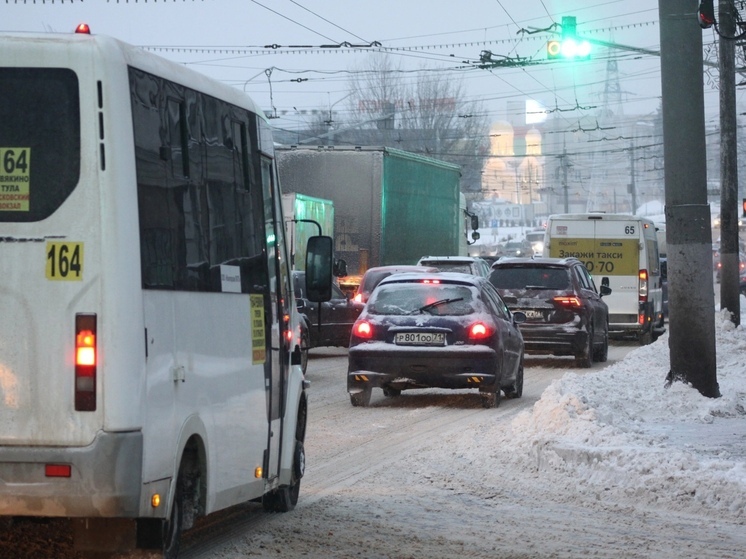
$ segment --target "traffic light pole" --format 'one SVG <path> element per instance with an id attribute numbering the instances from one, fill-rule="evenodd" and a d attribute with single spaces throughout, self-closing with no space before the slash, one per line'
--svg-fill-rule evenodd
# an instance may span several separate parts
<path id="1" fill-rule="evenodd" d="M 698 5 L 697 0 L 659 0 L 663 131 L 664 135 L 665 183 L 669 293 L 669 337 L 670 369 L 667 380 L 688 382 L 706 397 L 720 397 L 716 374 L 715 332 L 711 250 L 712 236 L 707 191 L 706 156 L 702 59 L 702 35 L 695 16 Z"/>

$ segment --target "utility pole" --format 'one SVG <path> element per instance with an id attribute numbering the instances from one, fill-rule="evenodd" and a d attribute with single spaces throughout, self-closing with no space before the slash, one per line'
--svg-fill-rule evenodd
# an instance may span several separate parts
<path id="1" fill-rule="evenodd" d="M 714 291 L 712 279 L 711 246 L 712 237 L 707 191 L 702 49 L 702 35 L 697 23 L 698 0 L 659 0 L 663 128 L 664 136 L 665 188 L 669 283 L 669 348 L 671 369 L 666 382 L 686 381 L 706 397 L 720 397 L 716 374 L 715 326 L 714 321 Z"/>
<path id="2" fill-rule="evenodd" d="M 632 208 L 630 213 L 635 214 L 637 210 L 636 192 L 635 175 L 635 155 L 634 136 L 630 141 L 630 165 L 631 175 L 629 187 L 629 192 L 631 196 L 631 202 Z"/>
<path id="3" fill-rule="evenodd" d="M 566 146 L 563 146 L 562 164 L 563 176 L 564 202 L 564 213 L 569 213 L 569 188 L 567 174 L 567 166 L 568 168 L 567 157 Z"/>
<path id="4" fill-rule="evenodd" d="M 730 312 L 732 322 L 736 325 L 740 324 L 739 256 L 738 209 L 737 132 L 735 82 L 735 43 L 736 27 L 733 0 L 719 0 L 719 21 L 717 27 L 719 39 L 719 90 L 721 141 L 720 148 L 721 206 L 721 242 L 720 246 L 721 260 L 720 307 Z"/>

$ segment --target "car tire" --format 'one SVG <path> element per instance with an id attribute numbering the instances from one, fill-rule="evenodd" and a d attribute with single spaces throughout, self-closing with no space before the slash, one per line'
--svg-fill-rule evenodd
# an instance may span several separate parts
<path id="1" fill-rule="evenodd" d="M 395 398 L 400 396 L 401 394 L 401 390 L 388 387 L 384 387 L 383 389 L 383 393 L 385 397 L 390 398 Z"/>
<path id="2" fill-rule="evenodd" d="M 168 519 L 163 522 L 162 531 L 162 553 L 164 559 L 176 559 L 179 553 L 181 534 L 183 525 L 185 481 L 184 474 L 180 471 L 176 484 L 176 491 L 173 504 Z"/>
<path id="3" fill-rule="evenodd" d="M 508 387 L 503 387 L 503 391 L 507 399 L 514 399 L 522 397 L 524 375 L 524 371 L 523 362 L 521 361 L 519 368 L 516 374 L 516 378 L 512 385 Z"/>
<path id="4" fill-rule="evenodd" d="M 372 388 L 366 388 L 360 392 L 354 393 L 350 393 L 350 401 L 353 407 L 367 407 L 370 403 L 372 392 Z"/>
<path id="5" fill-rule="evenodd" d="M 495 408 L 499 407 L 501 397 L 501 393 L 499 388 L 495 391 L 490 391 L 480 392 L 480 396 L 482 407 L 489 409 Z"/>
<path id="6" fill-rule="evenodd" d="M 576 354 L 575 358 L 577 367 L 582 368 L 589 368 L 592 366 L 593 358 L 593 329 L 589 329 L 587 337 L 587 341 L 583 349 L 580 353 Z"/>
<path id="7" fill-rule="evenodd" d="M 604 339 L 601 348 L 594 349 L 594 360 L 597 362 L 606 362 L 608 359 L 608 351 L 609 343 L 608 332 L 608 328 L 604 333 Z"/>
<path id="8" fill-rule="evenodd" d="M 653 341 L 653 330 L 651 326 L 647 326 L 649 327 L 643 332 L 639 334 L 639 342 L 641 346 L 650 345 Z"/>
<path id="9" fill-rule="evenodd" d="M 291 483 L 286 486 L 281 486 L 270 492 L 265 494 L 262 498 L 262 505 L 264 510 L 268 512 L 289 512 L 294 509 L 298 501 L 300 491 L 301 479 L 305 470 L 305 453 L 302 441 L 296 440 L 296 444 L 293 462 Z"/>

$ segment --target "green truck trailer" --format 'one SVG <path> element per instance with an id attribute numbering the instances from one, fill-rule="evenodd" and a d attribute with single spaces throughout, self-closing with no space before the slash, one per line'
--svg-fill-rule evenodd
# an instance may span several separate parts
<path id="1" fill-rule="evenodd" d="M 346 261 L 349 275 L 361 274 L 370 267 L 397 264 L 415 264 L 422 255 L 457 255 L 464 249 L 464 217 L 459 188 L 460 168 L 456 165 L 396 149 L 383 147 L 301 147 L 275 148 L 282 190 L 333 201 L 334 210 L 334 226 L 335 256 Z"/>
<path id="2" fill-rule="evenodd" d="M 311 236 L 320 235 L 334 237 L 334 201 L 314 197 L 294 192 L 282 194 L 282 204 L 288 244 L 290 251 L 291 266 L 296 270 L 305 270 L 305 259 L 308 240 Z"/>

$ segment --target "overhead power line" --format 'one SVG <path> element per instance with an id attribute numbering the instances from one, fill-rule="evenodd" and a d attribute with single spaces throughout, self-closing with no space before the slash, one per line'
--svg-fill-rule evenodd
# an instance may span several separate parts
<path id="1" fill-rule="evenodd" d="M 256 0 L 249 0 L 259 6 L 287 20 L 315 34 L 325 38 L 333 42 L 335 42 L 334 40 L 327 36 L 314 30 L 307 26 L 298 22 L 287 16 L 269 7 L 262 4 Z"/>
<path id="2" fill-rule="evenodd" d="M 345 29 L 336 24 L 313 11 L 305 7 L 296 1 L 294 0 L 290 0 L 290 2 L 307 11 L 322 20 L 355 37 L 359 39 L 364 42 L 369 42 L 359 36 Z"/>

